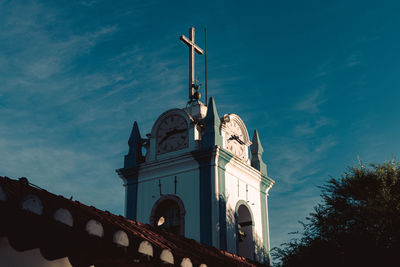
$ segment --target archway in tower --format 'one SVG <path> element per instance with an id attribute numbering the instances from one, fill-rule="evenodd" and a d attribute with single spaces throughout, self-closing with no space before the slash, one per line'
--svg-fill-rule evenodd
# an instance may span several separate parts
<path id="1" fill-rule="evenodd" d="M 254 259 L 254 254 L 255 250 L 253 234 L 253 222 L 251 214 L 247 206 L 242 203 L 237 210 L 237 245 L 239 255 L 250 259 Z"/>
<path id="2" fill-rule="evenodd" d="M 172 195 L 167 195 L 162 197 L 157 201 L 153 207 L 151 215 L 150 222 L 153 226 L 161 228 L 176 234 L 184 235 L 184 219 L 185 211 L 183 206 L 183 202 L 177 197 Z"/>

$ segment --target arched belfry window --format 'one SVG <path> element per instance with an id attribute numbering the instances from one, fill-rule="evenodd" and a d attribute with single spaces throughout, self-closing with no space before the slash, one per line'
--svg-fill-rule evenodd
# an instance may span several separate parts
<path id="1" fill-rule="evenodd" d="M 252 214 L 250 209 L 245 201 L 240 201 L 237 206 L 236 212 L 237 224 L 237 253 L 241 256 L 249 258 L 254 260 L 255 247 L 253 235 L 253 230 L 254 222 Z"/>
<path id="2" fill-rule="evenodd" d="M 184 235 L 184 221 L 185 211 L 183 203 L 179 197 L 172 195 L 165 195 L 158 200 L 153 207 L 151 214 L 150 222 L 153 226 L 161 228 L 176 234 Z"/>

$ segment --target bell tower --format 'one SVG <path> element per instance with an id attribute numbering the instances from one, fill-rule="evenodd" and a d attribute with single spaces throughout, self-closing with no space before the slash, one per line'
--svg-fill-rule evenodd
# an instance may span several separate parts
<path id="1" fill-rule="evenodd" d="M 140 134 L 138 123 L 134 123 L 128 143 L 129 149 L 124 161 L 124 167 L 116 171 L 123 180 L 126 191 L 125 213 L 126 217 L 164 229 L 221 249 L 261 262 L 270 263 L 268 212 L 268 192 L 274 182 L 267 174 L 267 167 L 262 158 L 263 150 L 257 130 L 255 130 L 251 142 L 246 127 L 240 116 L 233 114 L 219 115 L 214 100 L 211 96 L 207 107 L 202 103 L 194 81 L 189 78 L 189 101 L 186 107 L 167 110 L 158 117 L 149 133 L 144 139 Z M 190 38 L 180 37 L 190 47 L 190 67 L 194 59 L 194 52 L 202 51 L 194 42 L 194 29 L 190 28 Z M 190 70 L 190 77 L 194 77 L 194 64 Z"/>

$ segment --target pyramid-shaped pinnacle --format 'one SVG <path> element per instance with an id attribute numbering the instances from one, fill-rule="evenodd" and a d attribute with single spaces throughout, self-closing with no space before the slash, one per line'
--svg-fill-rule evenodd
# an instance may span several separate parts
<path id="1" fill-rule="evenodd" d="M 206 116 L 204 120 L 206 127 L 211 125 L 218 126 L 219 128 L 220 123 L 220 119 L 218 113 L 215 102 L 213 97 L 210 97 L 208 107 Z"/>
<path id="2" fill-rule="evenodd" d="M 258 131 L 255 128 L 252 140 L 252 144 L 250 148 L 252 154 L 257 154 L 262 155 L 264 151 L 260 140 L 259 137 Z"/>
<path id="3" fill-rule="evenodd" d="M 128 153 L 125 157 L 124 166 L 124 168 L 128 168 L 133 167 L 137 165 L 141 162 L 143 162 L 142 149 L 142 145 L 143 141 L 141 137 L 138 125 L 136 121 L 135 120 L 128 142 L 129 147 L 129 151 Z"/>
<path id="4" fill-rule="evenodd" d="M 133 125 L 133 126 L 128 142 L 129 147 L 135 146 L 135 143 L 136 145 L 138 141 L 141 141 L 141 137 L 138 125 L 136 121 L 135 121 Z"/>
<path id="5" fill-rule="evenodd" d="M 222 147 L 222 137 L 220 131 L 221 122 L 217 110 L 215 102 L 213 97 L 210 97 L 206 116 L 204 119 L 204 123 L 205 129 L 204 135 L 202 137 L 201 145 L 202 149 L 209 149 L 215 147 L 216 145 Z"/>
<path id="6" fill-rule="evenodd" d="M 256 130 L 255 129 L 252 141 L 252 145 L 250 146 L 252 157 L 251 162 L 251 166 L 260 171 L 263 175 L 267 175 L 267 166 L 263 160 L 262 157 L 263 152 L 263 148 L 260 141 L 258 131 Z"/>

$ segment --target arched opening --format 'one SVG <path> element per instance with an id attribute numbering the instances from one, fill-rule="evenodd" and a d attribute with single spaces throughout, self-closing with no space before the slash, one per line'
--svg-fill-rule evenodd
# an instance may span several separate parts
<path id="1" fill-rule="evenodd" d="M 169 231 L 176 234 L 184 235 L 184 218 L 185 212 L 184 208 L 183 203 L 179 198 L 173 195 L 165 195 L 158 200 L 153 207 L 151 215 L 150 222 L 153 226 Z"/>
<path id="2" fill-rule="evenodd" d="M 237 246 L 239 255 L 250 259 L 254 259 L 254 254 L 255 246 L 254 248 L 253 227 L 253 221 L 251 213 L 249 209 L 246 205 L 242 204 L 237 208 Z"/>

